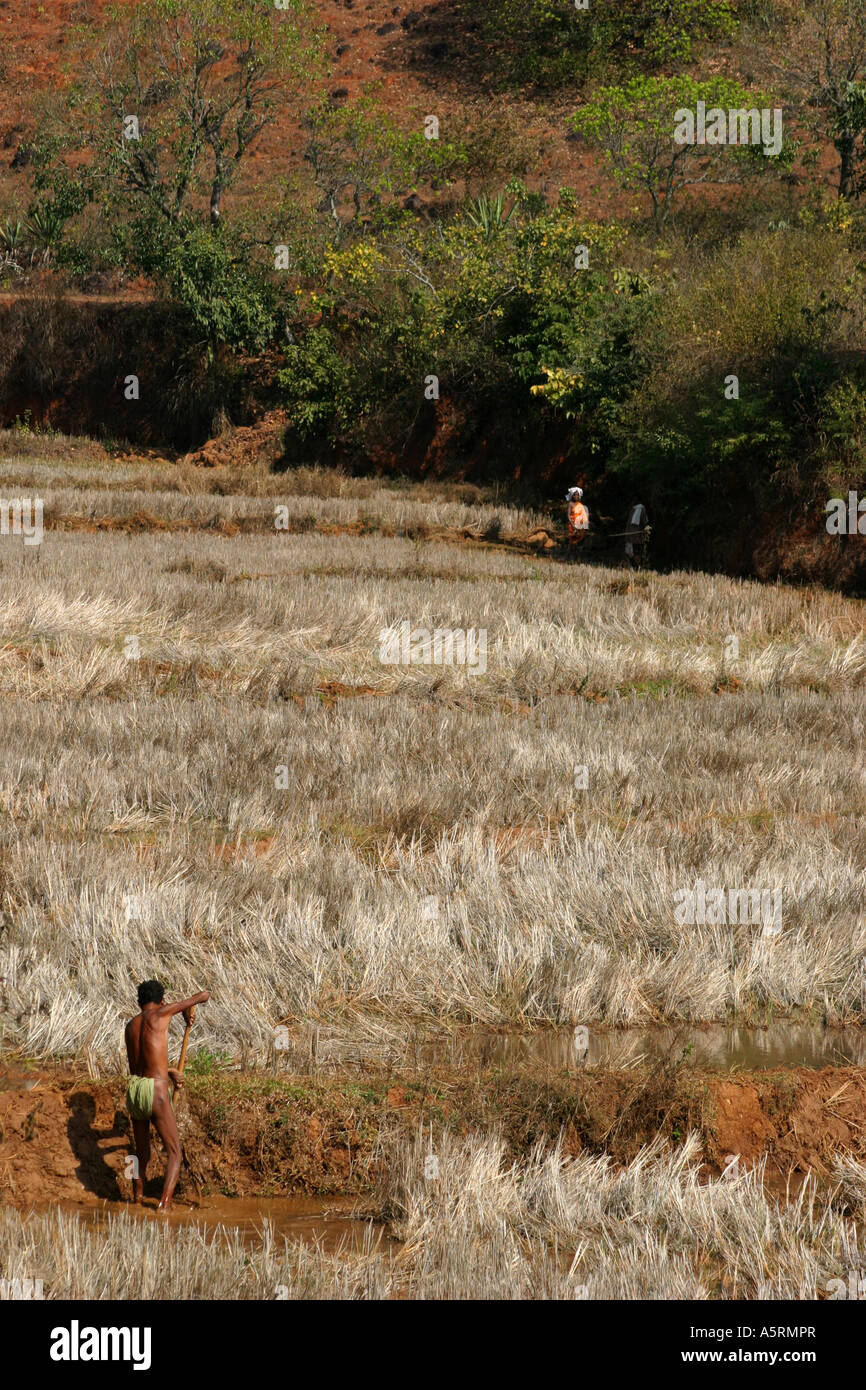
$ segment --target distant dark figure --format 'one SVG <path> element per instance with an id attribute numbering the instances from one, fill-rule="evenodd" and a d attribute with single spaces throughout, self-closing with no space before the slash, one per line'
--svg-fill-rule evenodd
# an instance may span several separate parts
<path id="1" fill-rule="evenodd" d="M 632 564 L 636 558 L 640 561 L 644 560 L 649 534 L 649 520 L 647 510 L 641 502 L 635 502 L 629 510 L 625 531 L 625 543 L 624 548 L 627 561 Z"/>

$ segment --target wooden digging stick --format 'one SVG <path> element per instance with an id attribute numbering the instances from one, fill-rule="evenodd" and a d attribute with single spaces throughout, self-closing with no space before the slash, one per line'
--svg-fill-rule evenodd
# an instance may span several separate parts
<path id="1" fill-rule="evenodd" d="M 189 1038 L 191 1027 L 195 1017 L 195 1006 L 192 1006 L 189 1011 L 189 1022 L 186 1024 L 177 1071 L 182 1075 L 184 1068 Z M 173 1094 L 176 1094 L 176 1084 L 173 1088 Z"/>

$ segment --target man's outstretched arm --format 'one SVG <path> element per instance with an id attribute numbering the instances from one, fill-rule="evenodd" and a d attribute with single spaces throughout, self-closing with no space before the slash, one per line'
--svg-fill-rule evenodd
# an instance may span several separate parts
<path id="1" fill-rule="evenodd" d="M 166 1003 L 160 1006 L 160 1014 L 165 1017 L 170 1017 L 180 1013 L 185 1013 L 191 1008 L 208 1001 L 210 996 L 208 991 L 203 991 L 190 998 L 172 1003 Z"/>

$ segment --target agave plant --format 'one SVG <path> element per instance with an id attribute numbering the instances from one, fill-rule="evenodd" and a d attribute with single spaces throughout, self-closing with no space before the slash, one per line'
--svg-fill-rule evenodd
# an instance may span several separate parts
<path id="1" fill-rule="evenodd" d="M 471 222 L 482 231 L 485 236 L 493 236 L 503 231 L 510 221 L 517 206 L 517 201 L 513 202 L 506 212 L 504 195 L 501 191 L 494 199 L 483 194 L 473 201 L 468 211 L 468 216 Z"/>
<path id="2" fill-rule="evenodd" d="M 66 218 L 54 204 L 46 203 L 34 209 L 29 215 L 26 227 L 27 232 L 33 243 L 35 251 L 42 251 L 43 259 L 47 261 L 59 241 Z"/>
<path id="3" fill-rule="evenodd" d="M 20 249 L 23 239 L 24 228 L 21 219 L 14 222 L 8 218 L 4 225 L 0 226 L 0 248 L 6 254 L 14 257 L 15 252 Z"/>

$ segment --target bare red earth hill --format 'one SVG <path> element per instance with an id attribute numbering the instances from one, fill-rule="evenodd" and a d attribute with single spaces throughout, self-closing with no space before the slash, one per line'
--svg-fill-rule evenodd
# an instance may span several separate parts
<path id="1" fill-rule="evenodd" d="M 352 100 L 374 87 L 376 100 L 403 125 L 418 111 L 437 114 L 446 130 L 450 105 L 468 99 L 488 100 L 494 87 L 493 66 L 475 63 L 479 39 L 471 22 L 455 4 L 395 5 L 387 0 L 315 0 L 318 17 L 327 30 L 330 76 L 324 87 L 334 101 Z M 0 47 L 3 53 L 3 103 L 0 112 L 0 199 L 7 193 L 10 168 L 32 129 L 40 94 L 61 89 L 67 80 L 72 27 L 86 17 L 101 21 L 110 7 L 108 0 L 54 0 L 46 6 L 27 0 L 0 0 Z M 549 195 L 565 182 L 581 190 L 598 214 L 610 207 L 614 190 L 600 188 L 596 160 L 567 140 L 565 121 L 574 104 L 574 94 L 565 93 L 543 104 L 529 94 L 509 93 L 508 103 L 535 142 L 535 163 L 529 182 Z M 292 130 L 275 125 L 265 131 L 246 174 L 249 183 L 264 183 L 289 170 L 299 157 Z"/>

